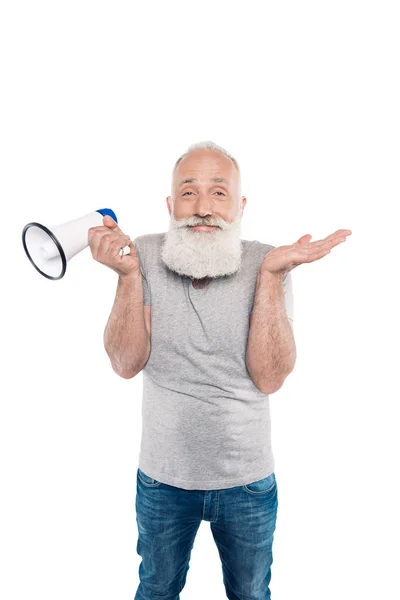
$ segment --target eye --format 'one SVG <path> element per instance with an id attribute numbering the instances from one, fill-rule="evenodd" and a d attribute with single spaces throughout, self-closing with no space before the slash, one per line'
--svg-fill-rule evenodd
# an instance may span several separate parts
<path id="1" fill-rule="evenodd" d="M 190 191 L 186 191 L 188 192 L 185 192 L 181 195 L 185 196 L 187 194 L 192 194 L 192 192 Z"/>
<path id="2" fill-rule="evenodd" d="M 218 191 L 215 193 L 220 194 L 222 194 L 224 196 L 226 195 L 222 192 Z"/>

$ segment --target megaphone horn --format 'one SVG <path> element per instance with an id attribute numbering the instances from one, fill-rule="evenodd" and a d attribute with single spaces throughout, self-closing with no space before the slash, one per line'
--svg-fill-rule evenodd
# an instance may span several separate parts
<path id="1" fill-rule="evenodd" d="M 108 214 L 118 223 L 115 212 L 108 208 L 104 208 L 92 212 L 77 219 L 72 220 L 60 225 L 48 227 L 36 222 L 28 223 L 24 228 L 22 234 L 23 247 L 30 261 L 37 271 L 47 278 L 54 280 L 61 279 L 66 271 L 67 262 L 73 257 L 89 245 L 88 232 L 89 228 L 103 225 L 103 217 Z M 130 253 L 130 246 L 124 246 L 119 253 L 123 255 Z"/>

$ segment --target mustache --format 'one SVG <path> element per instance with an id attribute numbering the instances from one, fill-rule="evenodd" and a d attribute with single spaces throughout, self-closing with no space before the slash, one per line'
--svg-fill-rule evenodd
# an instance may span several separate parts
<path id="1" fill-rule="evenodd" d="M 184 227 L 197 226 L 201 225 L 208 226 L 213 226 L 221 228 L 224 227 L 225 223 L 221 223 L 221 221 L 215 221 L 215 219 L 211 220 L 212 219 L 194 219 L 190 218 L 190 219 L 183 220 L 179 222 L 179 226 Z"/>

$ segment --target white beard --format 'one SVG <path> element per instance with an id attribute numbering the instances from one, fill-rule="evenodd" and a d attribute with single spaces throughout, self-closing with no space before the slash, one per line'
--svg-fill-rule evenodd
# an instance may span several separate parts
<path id="1" fill-rule="evenodd" d="M 234 222 L 226 222 L 222 218 L 209 216 L 204 218 L 194 216 L 176 221 L 172 211 L 168 231 L 161 249 L 161 260 L 168 268 L 182 275 L 198 279 L 206 277 L 213 278 L 220 276 L 233 274 L 240 270 L 242 247 L 240 236 L 242 213 L 240 208 Z M 190 229 L 189 225 L 201 225 L 199 224 L 219 226 L 214 230 L 196 230 Z"/>

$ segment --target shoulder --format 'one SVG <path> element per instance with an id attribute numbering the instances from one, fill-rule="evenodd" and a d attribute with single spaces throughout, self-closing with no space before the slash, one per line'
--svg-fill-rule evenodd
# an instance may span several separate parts
<path id="1" fill-rule="evenodd" d="M 254 248 L 258 247 L 262 247 L 267 249 L 271 249 L 276 247 L 272 245 L 258 240 L 250 240 L 242 239 L 241 241 L 244 245 L 246 247 L 254 247 Z"/>
<path id="2" fill-rule="evenodd" d="M 133 239 L 132 241 L 135 246 L 141 263 L 146 273 L 152 270 L 153 266 L 159 262 L 160 250 L 166 235 L 165 231 L 160 233 L 152 233 L 140 235 Z"/>
<path id="3" fill-rule="evenodd" d="M 140 235 L 136 237 L 132 240 L 134 244 L 138 243 L 138 245 L 145 247 L 157 246 L 157 245 L 161 244 L 163 239 L 164 239 L 165 233 L 153 233 Z"/>
<path id="4" fill-rule="evenodd" d="M 257 260 L 257 259 L 265 257 L 266 254 L 276 246 L 261 242 L 258 240 L 245 240 L 241 239 L 242 244 L 244 253 L 250 257 L 252 257 Z"/>
<path id="5" fill-rule="evenodd" d="M 144 234 L 138 236 L 132 240 L 137 249 L 139 253 L 142 252 L 146 254 L 146 255 L 157 254 L 161 246 L 166 234 L 164 233 L 151 233 L 149 234 Z"/>

